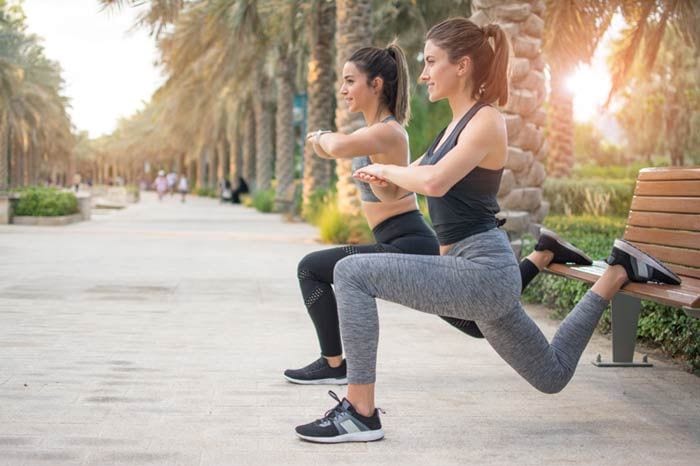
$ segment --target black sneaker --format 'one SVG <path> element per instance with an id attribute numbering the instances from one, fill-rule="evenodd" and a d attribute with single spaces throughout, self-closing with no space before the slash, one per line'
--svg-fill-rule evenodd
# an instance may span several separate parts
<path id="1" fill-rule="evenodd" d="M 444 316 L 438 316 L 442 319 L 455 328 L 466 334 L 475 338 L 484 338 L 484 336 L 474 321 L 466 320 L 452 317 Z"/>
<path id="2" fill-rule="evenodd" d="M 592 265 L 592 259 L 582 251 L 561 238 L 554 232 L 545 228 L 540 228 L 540 236 L 535 247 L 535 251 L 551 251 L 554 255 L 551 263 L 572 263 L 580 265 Z"/>
<path id="3" fill-rule="evenodd" d="M 346 398 L 341 401 L 333 391 L 329 391 L 329 395 L 339 403 L 334 408 L 326 412 L 324 417 L 311 423 L 295 427 L 295 431 L 300 438 L 311 442 L 322 443 L 365 442 L 380 440 L 384 437 L 379 416 L 379 410 L 376 408 L 371 418 L 360 415 Z"/>
<path id="4" fill-rule="evenodd" d="M 338 368 L 331 367 L 322 355 L 319 359 L 304 367 L 299 369 L 289 369 L 285 370 L 284 375 L 287 380 L 293 383 L 300 384 L 335 384 L 342 385 L 347 384 L 347 368 L 345 359 Z"/>
<path id="5" fill-rule="evenodd" d="M 625 269 L 630 281 L 642 283 L 650 282 L 655 282 L 674 285 L 681 285 L 681 279 L 674 273 L 650 255 L 642 251 L 630 243 L 624 240 L 616 239 L 610 255 L 605 261 L 610 265 L 622 265 Z"/>

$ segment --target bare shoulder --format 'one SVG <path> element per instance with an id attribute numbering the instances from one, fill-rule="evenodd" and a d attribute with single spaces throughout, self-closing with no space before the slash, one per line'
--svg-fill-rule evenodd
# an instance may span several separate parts
<path id="1" fill-rule="evenodd" d="M 492 106 L 485 106 L 476 113 L 458 139 L 459 140 L 469 139 L 469 140 L 486 138 L 493 141 L 506 137 L 506 128 L 505 119 L 502 113 L 497 109 Z"/>
<path id="2" fill-rule="evenodd" d="M 361 128 L 358 132 L 362 130 L 365 134 L 381 140 L 386 143 L 392 144 L 396 144 L 404 142 L 407 140 L 407 132 L 401 125 L 395 122 L 389 122 L 385 123 L 380 123 L 367 127 Z"/>

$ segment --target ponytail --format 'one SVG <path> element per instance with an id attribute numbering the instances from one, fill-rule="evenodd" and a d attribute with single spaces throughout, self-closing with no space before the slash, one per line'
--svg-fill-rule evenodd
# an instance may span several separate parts
<path id="1" fill-rule="evenodd" d="M 501 107 L 508 102 L 508 64 L 510 52 L 510 43 L 504 31 L 497 24 L 488 24 L 482 28 L 466 18 L 450 18 L 432 27 L 426 36 L 426 40 L 431 40 L 437 46 L 446 51 L 451 62 L 456 63 L 465 56 L 469 56 L 472 61 L 472 98 L 487 103 L 497 102 Z M 493 38 L 493 47 L 490 43 Z"/>
<path id="2" fill-rule="evenodd" d="M 508 64 L 510 52 L 508 39 L 501 27 L 495 24 L 488 24 L 483 28 L 485 41 L 490 48 L 489 39 L 493 39 L 494 45 L 493 49 L 494 53 L 487 73 L 482 83 L 475 83 L 475 89 L 480 92 L 480 100 L 487 102 L 493 102 L 497 101 L 500 106 L 504 106 L 508 100 Z"/>
<path id="3" fill-rule="evenodd" d="M 389 109 L 400 124 L 405 125 L 409 122 L 411 116 L 410 107 L 410 90 L 408 65 L 405 54 L 401 47 L 398 45 L 396 41 L 392 41 L 386 48 L 387 52 L 394 59 L 396 66 L 396 82 L 395 86 L 394 99 L 388 99 L 388 105 Z M 385 84 L 385 88 L 390 87 Z"/>
<path id="4" fill-rule="evenodd" d="M 394 40 L 384 49 L 373 47 L 365 47 L 356 51 L 349 57 L 348 62 L 352 62 L 361 71 L 367 75 L 368 84 L 377 77 L 382 77 L 383 85 L 381 97 L 382 102 L 393 115 L 400 124 L 405 125 L 410 118 L 410 82 L 408 74 L 408 66 L 404 51 Z"/>

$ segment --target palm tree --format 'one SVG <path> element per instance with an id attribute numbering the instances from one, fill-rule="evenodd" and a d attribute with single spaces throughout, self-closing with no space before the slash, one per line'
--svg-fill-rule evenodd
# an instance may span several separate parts
<path id="1" fill-rule="evenodd" d="M 310 52 L 307 76 L 307 129 L 334 129 L 335 98 L 334 41 L 336 21 L 335 17 L 336 7 L 334 0 L 315 0 L 310 3 L 307 15 L 306 33 Z M 332 161 L 316 157 L 311 146 L 307 144 L 304 148 L 303 193 L 303 205 L 307 205 L 311 196 L 315 191 L 328 188 L 331 180 Z"/>
<path id="2" fill-rule="evenodd" d="M 572 96 L 563 86 L 565 78 L 578 63 L 590 60 L 601 37 L 609 27 L 612 16 L 617 11 L 621 12 L 627 24 L 610 62 L 611 66 L 612 84 L 608 100 L 620 90 L 628 81 L 635 62 L 642 58 L 646 68 L 650 69 L 656 59 L 665 30 L 670 27 L 676 31 L 690 43 L 697 43 L 700 33 L 697 27 L 697 3 L 690 0 L 618 0 L 614 1 L 594 0 L 581 1 L 575 0 L 548 0 L 545 18 L 545 46 L 552 75 L 552 94 L 550 102 L 550 120 L 549 131 L 550 151 L 548 162 L 548 174 L 556 176 L 568 176 L 573 166 L 573 137 Z"/>
<path id="3" fill-rule="evenodd" d="M 21 6 L 7 7 L 4 2 L 0 4 L 0 100 L 0 190 L 34 183 L 49 170 L 51 165 L 63 162 L 72 151 L 73 141 L 69 120 L 65 110 L 68 102 L 59 94 L 63 83 L 58 65 L 46 58 L 37 37 L 26 34 Z"/>
<path id="4" fill-rule="evenodd" d="M 295 143 L 293 121 L 293 101 L 295 92 L 296 62 L 298 43 L 297 39 L 298 33 L 297 17 L 301 13 L 299 2 L 295 0 L 286 1 L 279 13 L 277 27 L 279 40 L 277 44 L 277 69 L 275 74 L 277 97 L 276 120 L 276 147 L 275 178 L 277 182 L 275 195 L 276 203 L 276 210 L 280 211 L 292 205 L 295 191 L 294 180 L 294 161 Z"/>
<path id="5" fill-rule="evenodd" d="M 371 22 L 372 4 L 371 0 L 337 0 L 337 22 L 336 45 L 337 49 L 336 64 L 337 77 L 342 75 L 342 67 L 353 52 L 358 49 L 372 44 Z M 338 206 L 342 213 L 353 215 L 359 215 L 359 201 L 356 187 L 352 178 L 351 160 L 338 160 L 336 163 Z M 350 114 L 344 106 L 338 106 L 336 110 L 336 127 L 343 133 L 353 132 L 364 125 L 363 118 L 357 114 Z"/>

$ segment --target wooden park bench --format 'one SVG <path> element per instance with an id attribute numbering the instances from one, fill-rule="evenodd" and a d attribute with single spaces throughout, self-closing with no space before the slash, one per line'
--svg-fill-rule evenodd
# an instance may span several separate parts
<path id="1" fill-rule="evenodd" d="M 602 367 L 617 366 L 650 366 L 645 357 L 641 363 L 634 363 L 633 358 L 642 299 L 681 308 L 690 316 L 700 319 L 700 168 L 649 168 L 640 170 L 623 238 L 663 262 L 682 279 L 680 286 L 631 283 L 625 286 L 612 300 L 612 362 L 602 362 L 600 354 L 594 364 Z M 593 266 L 587 267 L 553 264 L 546 270 L 554 274 L 591 283 L 595 282 L 606 267 L 605 262 L 596 261 Z"/>

